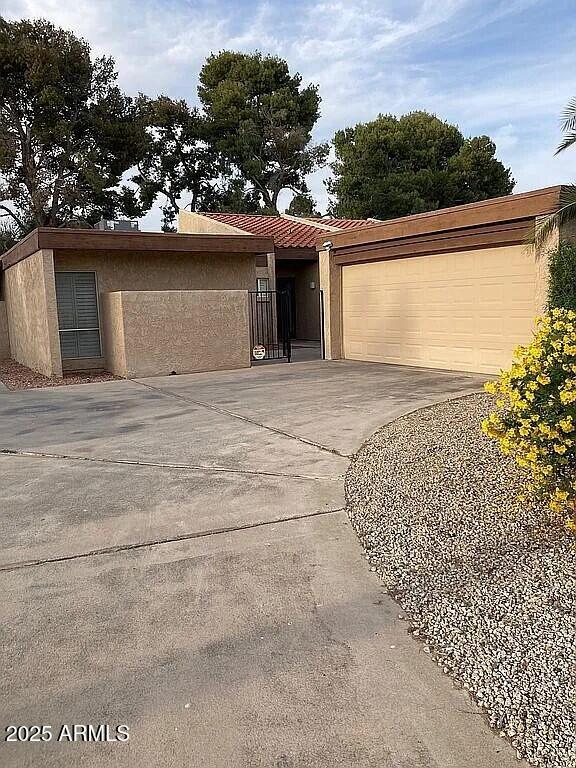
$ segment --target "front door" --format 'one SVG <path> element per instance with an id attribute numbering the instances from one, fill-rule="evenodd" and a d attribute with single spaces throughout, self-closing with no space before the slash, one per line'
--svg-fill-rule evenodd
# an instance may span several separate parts
<path id="1" fill-rule="evenodd" d="M 288 298 L 288 329 L 290 338 L 295 338 L 296 320 L 296 289 L 295 278 L 291 277 L 277 277 L 276 282 L 276 286 L 278 293 L 286 293 Z"/>

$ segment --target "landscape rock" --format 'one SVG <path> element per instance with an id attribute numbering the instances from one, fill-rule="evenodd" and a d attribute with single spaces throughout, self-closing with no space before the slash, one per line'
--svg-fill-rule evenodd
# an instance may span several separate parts
<path id="1" fill-rule="evenodd" d="M 378 430 L 353 459 L 346 478 L 347 512 L 365 550 L 370 569 L 376 572 L 400 605 L 409 631 L 440 666 L 481 705 L 491 725 L 510 739 L 519 757 L 543 768 L 574 768 L 576 764 L 576 537 L 553 520 L 543 505 L 518 502 L 522 472 L 480 432 L 480 423 L 493 405 L 487 395 L 472 395 L 414 412 Z"/>

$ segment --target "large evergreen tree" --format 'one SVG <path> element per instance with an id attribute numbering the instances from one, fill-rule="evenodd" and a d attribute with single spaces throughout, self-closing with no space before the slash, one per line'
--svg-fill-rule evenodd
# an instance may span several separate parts
<path id="1" fill-rule="evenodd" d="M 387 219 L 481 200 L 511 193 L 515 183 L 508 168 L 495 158 L 495 144 L 486 136 L 465 139 L 457 127 L 425 112 L 414 112 L 398 118 L 391 115 L 380 115 L 376 120 L 337 132 L 334 139 L 336 159 L 332 166 L 334 176 L 327 184 L 329 193 L 334 196 L 329 211 L 336 216 Z"/>
<path id="2" fill-rule="evenodd" d="M 164 95 L 152 100 L 142 96 L 139 102 L 147 122 L 147 145 L 145 154 L 138 166 L 138 173 L 131 179 L 138 185 L 140 198 L 145 208 L 150 207 L 160 195 L 164 200 L 162 207 L 164 230 L 172 230 L 180 207 L 206 211 L 234 209 L 238 212 L 258 211 L 258 200 L 246 188 L 246 184 L 208 141 L 208 129 L 206 119 L 196 108 L 192 108 L 183 100 L 173 100 Z"/>
<path id="3" fill-rule="evenodd" d="M 0 18 L 0 216 L 14 228 L 19 236 L 34 226 L 63 226 L 73 223 L 93 223 L 102 216 L 137 215 L 140 211 L 133 192 L 121 184 L 122 175 L 140 159 L 145 145 L 144 125 L 137 104 L 117 87 L 113 60 L 109 58 L 91 59 L 89 44 L 44 20 L 11 22 Z"/>
<path id="4" fill-rule="evenodd" d="M 210 128 L 210 140 L 215 149 L 232 164 L 249 183 L 268 212 L 278 212 L 278 198 L 281 191 L 288 189 L 299 195 L 308 193 L 305 177 L 324 163 L 328 150 L 327 145 L 311 145 L 311 132 L 319 116 L 320 98 L 316 87 L 311 85 L 302 89 L 300 74 L 291 75 L 286 62 L 278 57 L 224 51 L 208 58 L 200 73 L 198 93 Z"/>

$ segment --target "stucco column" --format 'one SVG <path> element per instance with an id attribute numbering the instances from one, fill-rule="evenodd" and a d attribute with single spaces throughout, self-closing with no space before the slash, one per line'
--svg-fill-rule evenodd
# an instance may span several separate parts
<path id="1" fill-rule="evenodd" d="M 269 279 L 269 286 L 270 290 L 276 290 L 276 281 L 275 258 L 275 253 L 274 252 L 266 254 L 267 260 L 267 267 Z"/>
<path id="2" fill-rule="evenodd" d="M 343 354 L 342 345 L 342 286 L 341 267 L 335 264 L 333 250 L 319 250 L 319 279 L 320 287 L 323 292 L 323 299 L 324 315 L 323 319 L 324 333 L 324 350 L 326 359 L 334 360 L 341 359 Z"/>
<path id="3" fill-rule="evenodd" d="M 49 341 L 52 376 L 62 378 L 63 374 L 60 340 L 58 314 L 55 281 L 54 254 L 52 250 L 43 250 L 45 291 L 46 299 L 47 333 Z"/>

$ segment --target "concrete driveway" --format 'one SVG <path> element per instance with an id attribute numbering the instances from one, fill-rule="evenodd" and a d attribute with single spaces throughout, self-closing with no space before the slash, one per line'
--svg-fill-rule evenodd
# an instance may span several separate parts
<path id="1" fill-rule="evenodd" d="M 0 394 L 0 611 L 2 652 L 0 723 L 51 725 L 55 737 L 48 743 L 1 743 L 1 766 L 192 766 L 200 768 L 418 767 L 493 768 L 518 764 L 511 750 L 487 728 L 477 707 L 442 674 L 407 632 L 397 608 L 368 569 L 343 510 L 343 477 L 349 457 L 378 426 L 408 410 L 478 387 L 480 381 L 471 376 L 370 364 L 318 361 L 223 373 L 129 381 Z M 128 724 L 131 740 L 123 743 L 63 743 L 55 740 L 62 724 Z"/>

